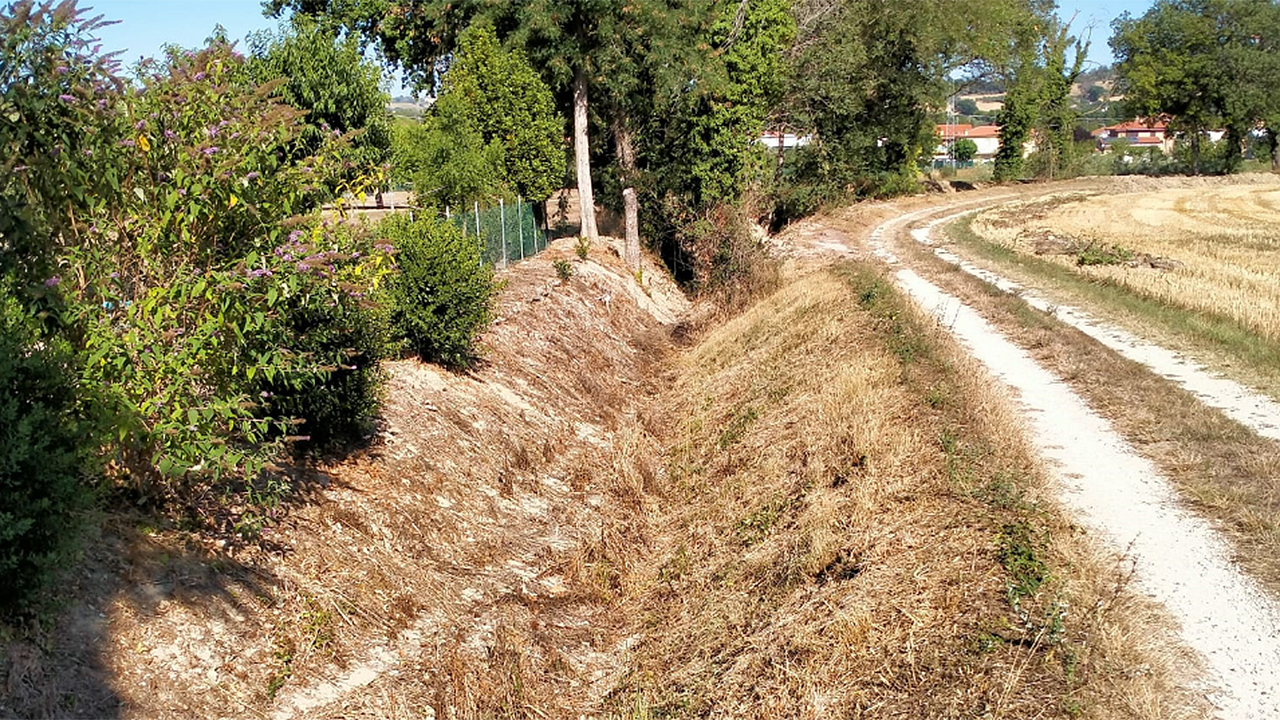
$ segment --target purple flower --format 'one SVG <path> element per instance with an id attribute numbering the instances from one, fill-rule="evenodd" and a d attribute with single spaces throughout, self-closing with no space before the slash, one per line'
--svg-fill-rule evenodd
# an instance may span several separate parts
<path id="1" fill-rule="evenodd" d="M 83 152 L 83 153 L 86 157 L 90 157 L 93 156 L 94 152 L 92 148 L 86 148 Z"/>
<path id="2" fill-rule="evenodd" d="M 207 156 L 211 156 L 219 152 L 219 148 L 215 146 L 211 146 L 203 149 L 201 152 Z"/>
<path id="3" fill-rule="evenodd" d="M 146 126 L 146 120 L 138 120 L 134 126 L 136 130 L 143 130 Z"/>
<path id="4" fill-rule="evenodd" d="M 225 127 L 229 125 L 229 121 L 228 121 L 224 119 L 219 122 L 217 126 L 220 129 Z"/>
<path id="5" fill-rule="evenodd" d="M 296 269 L 300 272 L 306 272 L 310 270 L 310 266 L 305 262 L 298 262 L 296 265 Z"/>
<path id="6" fill-rule="evenodd" d="M 79 99 L 72 95 L 66 94 L 59 95 L 59 99 L 66 103 L 71 104 L 78 104 Z"/>
<path id="7" fill-rule="evenodd" d="M 117 272 L 112 272 L 109 277 L 112 279 L 118 279 L 121 275 Z"/>
<path id="8" fill-rule="evenodd" d="M 256 171 L 250 171 L 246 176 L 246 180 L 252 181 L 257 179 L 260 177 L 260 173 Z"/>
<path id="9" fill-rule="evenodd" d="M 20 172 L 25 171 L 29 169 L 29 167 L 25 165 L 19 165 L 12 168 L 16 172 Z"/>
<path id="10" fill-rule="evenodd" d="M 69 68 L 66 66 L 59 66 L 55 68 L 56 74 L 63 75 L 69 73 Z"/>
<path id="11" fill-rule="evenodd" d="M 124 140 L 119 143 L 120 146 L 129 147 L 135 147 L 137 143 L 133 140 Z"/>
<path id="12" fill-rule="evenodd" d="M 247 272 L 247 277 L 253 278 L 270 277 L 274 274 L 268 269 L 252 269 Z"/>
<path id="13" fill-rule="evenodd" d="M 288 241 L 296 243 L 304 234 L 302 230 L 294 230 L 288 235 Z"/>
<path id="14" fill-rule="evenodd" d="M 387 243 L 379 243 L 374 246 L 376 250 L 385 253 L 390 253 L 394 249 L 393 246 Z"/>
<path id="15" fill-rule="evenodd" d="M 59 285 L 61 281 L 59 276 L 55 275 L 47 279 L 44 283 L 44 287 L 55 287 Z"/>
<path id="16" fill-rule="evenodd" d="M 206 137 L 213 138 L 217 137 L 219 131 L 217 127 L 210 127 L 205 129 Z"/>
<path id="17" fill-rule="evenodd" d="M 174 139 L 178 136 L 171 130 L 167 130 L 167 128 L 164 132 L 164 137 L 167 139 Z"/>
<path id="18" fill-rule="evenodd" d="M 268 391 L 263 391 L 261 392 L 260 393 L 260 397 L 264 398 L 269 398 L 273 396 L 273 393 L 272 393 Z"/>
<path id="19" fill-rule="evenodd" d="M 99 99 L 97 102 L 98 109 L 102 110 L 106 109 L 108 104 L 107 100 L 103 99 Z"/>
<path id="20" fill-rule="evenodd" d="M 357 259 L 361 257 L 361 255 L 360 251 L 354 251 L 351 256 L 352 259 Z"/>
<path id="21" fill-rule="evenodd" d="M 194 80 L 201 81 L 205 79 L 206 75 L 204 72 L 199 72 L 194 76 Z"/>

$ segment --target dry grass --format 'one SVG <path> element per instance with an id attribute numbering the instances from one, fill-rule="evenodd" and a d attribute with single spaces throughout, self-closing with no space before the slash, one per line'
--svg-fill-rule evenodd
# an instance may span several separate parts
<path id="1" fill-rule="evenodd" d="M 1024 254 L 1037 254 L 1094 280 L 1105 280 L 1155 300 L 1193 311 L 1228 318 L 1274 342 L 1280 342 L 1280 184 L 1255 180 L 1252 184 L 1206 188 L 1172 188 L 1153 192 L 1075 196 L 1037 212 L 1044 200 L 1015 204 L 979 215 L 972 228 L 983 237 Z M 1076 266 L 1076 255 L 1049 247 L 1055 243 L 1062 246 L 1115 246 L 1157 258 L 1167 258 L 1180 266 L 1162 269 L 1145 266 L 1130 267 L 1124 263 Z M 1054 238 L 1046 245 L 1047 234 Z"/>
<path id="2" fill-rule="evenodd" d="M 1197 715 L 1166 669 L 1175 652 L 1161 643 L 1156 616 L 1128 590 L 1125 572 L 1083 538 L 1046 497 L 1044 480 L 1002 398 L 954 345 L 932 330 L 873 271 L 851 265 L 802 277 L 708 336 L 679 362 L 666 411 L 673 443 L 667 475 L 669 517 L 657 533 L 656 555 L 623 578 L 628 613 L 637 621 L 633 670 L 612 694 L 614 713 L 629 717 L 1084 717 L 1165 718 Z"/>

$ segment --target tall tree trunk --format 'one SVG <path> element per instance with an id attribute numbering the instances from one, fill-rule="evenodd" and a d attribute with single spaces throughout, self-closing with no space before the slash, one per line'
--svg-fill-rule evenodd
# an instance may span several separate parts
<path id="1" fill-rule="evenodd" d="M 579 195 L 581 225 L 580 234 L 592 240 L 598 239 L 591 175 L 590 152 L 588 136 L 588 109 L 587 78 L 585 70 L 580 69 L 575 73 L 573 92 L 573 124 L 576 171 Z"/>
<path id="2" fill-rule="evenodd" d="M 1200 175 L 1201 141 L 1202 131 L 1197 128 L 1192 136 L 1192 153 L 1193 175 Z"/>
<path id="3" fill-rule="evenodd" d="M 1268 129 L 1267 132 L 1269 137 L 1271 150 L 1271 171 L 1274 173 L 1280 173 L 1280 132 L 1275 129 Z"/>
<path id="4" fill-rule="evenodd" d="M 636 272 L 640 267 L 640 243 L 638 229 L 638 199 L 634 185 L 636 168 L 633 136 L 628 124 L 628 119 L 624 112 L 616 112 L 614 121 L 612 124 L 622 189 L 625 233 L 624 242 L 624 260 L 629 270 Z"/>

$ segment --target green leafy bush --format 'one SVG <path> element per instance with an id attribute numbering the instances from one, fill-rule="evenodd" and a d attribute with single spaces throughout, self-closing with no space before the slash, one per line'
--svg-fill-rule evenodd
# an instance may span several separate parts
<path id="1" fill-rule="evenodd" d="M 312 282 L 296 289 L 284 302 L 274 335 L 266 336 L 267 343 L 289 348 L 303 362 L 291 373 L 261 379 L 259 394 L 266 415 L 304 421 L 293 431 L 302 443 L 299 447 L 324 451 L 337 450 L 366 438 L 380 406 L 384 375 L 380 365 L 388 349 L 389 331 L 386 308 L 368 296 L 377 290 L 355 282 L 354 271 L 370 271 L 369 265 L 359 265 L 361 257 L 373 257 L 375 273 L 379 263 L 390 269 L 389 247 L 372 248 L 370 229 L 341 222 L 334 224 L 324 223 L 312 228 L 309 234 L 296 230 L 280 251 L 287 263 L 300 259 L 312 268 Z M 347 277 L 330 283 L 324 273 Z"/>
<path id="2" fill-rule="evenodd" d="M 378 234 L 395 249 L 399 271 L 390 281 L 391 319 L 393 332 L 424 360 L 456 367 L 469 366 L 476 358 L 475 338 L 491 322 L 493 301 L 498 288 L 490 266 L 482 265 L 477 244 L 464 239 L 457 227 L 436 219 L 420 217 L 414 221 L 403 213 L 386 217 L 378 227 Z"/>
<path id="3" fill-rule="evenodd" d="M 90 449 L 88 424 L 80 420 L 74 380 L 73 353 L 64 341 L 40 336 L 33 320 L 17 300 L 0 289 L 0 526 L 0 612 L 21 611 L 76 544 L 82 511 L 89 505 L 90 492 L 81 481 Z"/>
<path id="4" fill-rule="evenodd" d="M 553 261 L 553 267 L 559 280 L 562 284 L 568 282 L 572 277 L 574 273 L 573 266 L 566 260 L 561 258 Z"/>

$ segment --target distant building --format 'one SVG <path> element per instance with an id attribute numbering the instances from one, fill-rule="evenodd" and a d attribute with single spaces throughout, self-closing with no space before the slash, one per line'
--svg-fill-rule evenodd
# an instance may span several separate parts
<path id="1" fill-rule="evenodd" d="M 791 149 L 809 144 L 811 138 L 807 136 L 799 136 L 795 134 L 772 131 L 765 131 L 758 141 L 770 148 L 775 149 Z"/>
<path id="2" fill-rule="evenodd" d="M 935 161 L 950 158 L 950 146 L 956 140 L 964 138 L 972 140 L 977 147 L 975 160 L 989 160 L 995 157 L 1000 147 L 999 134 L 999 125 L 985 125 L 975 126 L 968 124 L 940 124 L 935 126 L 935 134 L 942 140 L 935 150 L 934 157 Z"/>
<path id="3" fill-rule="evenodd" d="M 1117 140 L 1126 141 L 1131 147 L 1144 148 L 1156 147 L 1166 154 L 1171 153 L 1173 148 L 1173 136 L 1168 133 L 1166 124 L 1161 121 L 1150 121 L 1137 119 L 1100 128 L 1092 132 L 1099 149 L 1105 152 Z"/>

